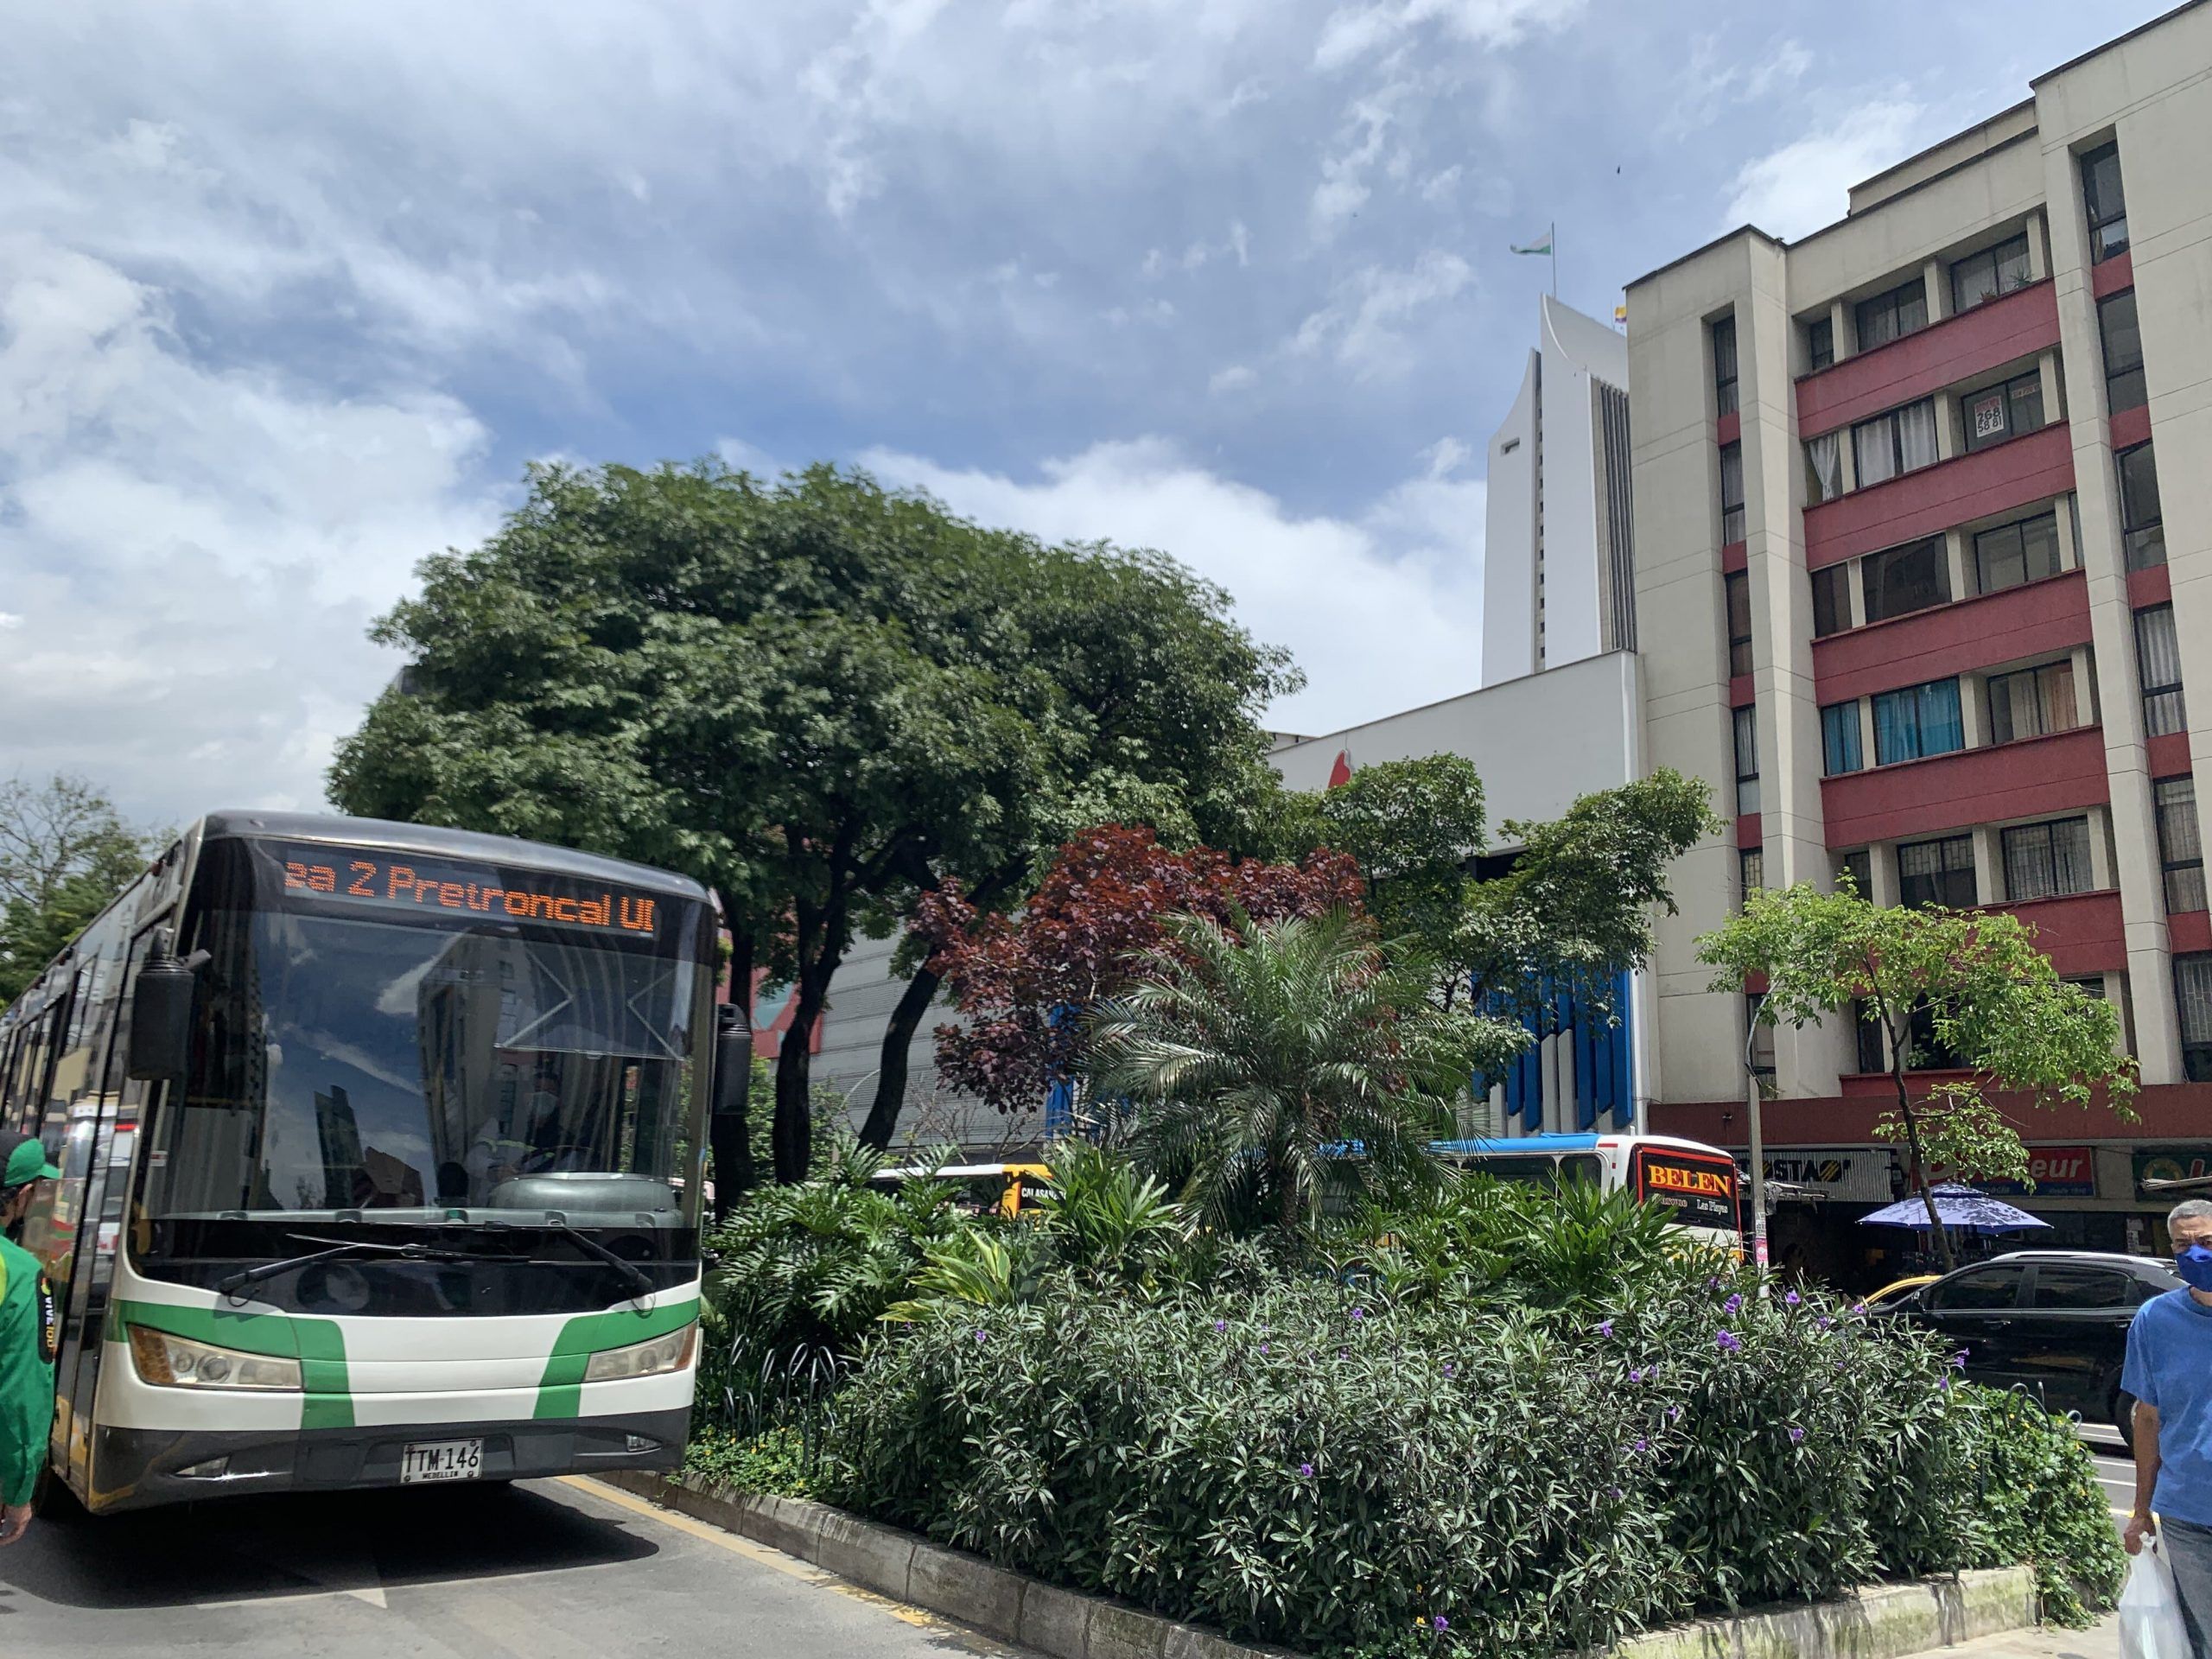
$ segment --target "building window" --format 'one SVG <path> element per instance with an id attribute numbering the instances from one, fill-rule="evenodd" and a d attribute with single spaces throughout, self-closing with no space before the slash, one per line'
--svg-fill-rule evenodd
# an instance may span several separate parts
<path id="1" fill-rule="evenodd" d="M 1972 835 L 1963 835 L 1899 845 L 1897 851 L 1901 903 L 1908 907 L 1947 906 L 1967 909 L 1978 901 Z"/>
<path id="2" fill-rule="evenodd" d="M 1979 532 L 1974 538 L 1978 592 L 1988 594 L 2054 575 L 2062 569 L 2055 511 Z"/>
<path id="3" fill-rule="evenodd" d="M 1883 1027 L 1870 1005 L 1854 999 L 1851 1005 L 1854 1032 L 1854 1056 L 1857 1071 L 1863 1074 L 1878 1074 L 1886 1071 Z"/>
<path id="4" fill-rule="evenodd" d="M 1939 537 L 1871 556 L 1861 562 L 1866 620 L 1872 623 L 1947 602 L 1950 600 L 1945 543 Z"/>
<path id="5" fill-rule="evenodd" d="M 2192 775 L 2155 781 L 2153 791 L 2164 878 L 2165 906 L 2169 913 L 2204 911 L 2209 907 Z"/>
<path id="6" fill-rule="evenodd" d="M 2020 902 L 2089 892 L 2094 887 L 2088 822 L 2084 817 L 2008 829 L 2002 832 L 2001 841 L 2006 892 L 2010 900 Z"/>
<path id="7" fill-rule="evenodd" d="M 1950 272 L 1954 314 L 1964 312 L 1992 299 L 2030 284 L 2029 238 L 2024 232 L 2012 239 L 1952 264 Z"/>
<path id="8" fill-rule="evenodd" d="M 2129 245 L 2126 208 L 2117 143 L 2109 143 L 2082 156 L 2080 163 L 2093 264 L 2126 250 Z"/>
<path id="9" fill-rule="evenodd" d="M 1948 678 L 1877 695 L 1873 700 L 1877 765 L 1885 765 L 1954 752 L 1965 747 L 1957 679 Z"/>
<path id="10" fill-rule="evenodd" d="M 2134 291 L 2130 289 L 2099 302 L 2098 311 L 2107 382 L 2107 413 L 2117 413 L 2144 405 L 2147 400 L 2143 352 Z"/>
<path id="11" fill-rule="evenodd" d="M 1918 276 L 1891 290 L 1859 302 L 1856 308 L 1858 350 L 1866 352 L 1926 327 L 1929 319 L 1924 282 Z"/>
<path id="12" fill-rule="evenodd" d="M 1724 582 L 1729 652 L 1729 671 L 1732 676 L 1747 675 L 1752 671 L 1751 618 L 1748 575 L 1745 571 L 1726 574 Z"/>
<path id="13" fill-rule="evenodd" d="M 1815 623 L 1816 637 L 1823 637 L 1843 631 L 1853 626 L 1849 597 L 1850 565 L 1844 562 L 1811 572 Z"/>
<path id="14" fill-rule="evenodd" d="M 1863 768 L 1859 702 L 1854 701 L 1823 707 L 1821 711 L 1822 725 L 1825 772 L 1829 776 L 1854 772 Z"/>
<path id="15" fill-rule="evenodd" d="M 2186 729 L 2187 721 L 2172 607 L 2170 603 L 2134 612 L 2139 679 L 2143 698 L 2145 723 L 2147 735 L 2171 734 Z"/>
<path id="16" fill-rule="evenodd" d="M 1961 403 L 1966 448 L 1971 453 L 2039 429 L 2044 423 L 2042 377 L 2038 370 L 2021 374 L 1999 385 L 1963 396 Z"/>
<path id="17" fill-rule="evenodd" d="M 1834 499 L 1842 493 L 1841 455 L 1841 431 L 1827 433 L 1806 441 L 1804 447 L 1808 502 L 1814 505 Z"/>
<path id="18" fill-rule="evenodd" d="M 1722 446 L 1719 454 L 1720 480 L 1721 541 L 1724 545 L 1745 541 L 1744 484 L 1740 442 Z"/>
<path id="19" fill-rule="evenodd" d="M 1711 327 L 1715 379 L 1717 415 L 1724 416 L 1738 410 L 1737 341 L 1733 315 L 1715 321 Z"/>
<path id="20" fill-rule="evenodd" d="M 1736 774 L 1736 811 L 1740 816 L 1759 812 L 1759 772 L 1754 707 L 1748 706 L 1733 710 L 1733 738 Z"/>
<path id="21" fill-rule="evenodd" d="M 1751 893 L 1764 887 L 1763 861 L 1763 849 L 1739 849 L 1739 900 L 1746 903 Z"/>
<path id="22" fill-rule="evenodd" d="M 2117 458 L 2126 569 L 2133 570 L 2151 568 L 2166 563 L 2159 492 L 2152 442 L 2146 442 L 2121 452 Z"/>
<path id="23" fill-rule="evenodd" d="M 1924 399 L 1854 425 L 1853 435 L 1858 486 L 1862 489 L 1934 463 L 1938 459 L 1936 410 L 1932 399 Z"/>
<path id="24" fill-rule="evenodd" d="M 1913 1007 L 1909 1022 L 1910 1056 L 1907 1069 L 1915 1071 L 1964 1069 L 1964 1058 L 1938 1034 L 1934 1005 L 1923 1002 Z"/>
<path id="25" fill-rule="evenodd" d="M 1848 877 L 1854 892 L 1859 898 L 1871 901 L 1872 895 L 1872 855 L 1869 849 L 1860 849 L 1845 853 L 1838 863 L 1838 878 Z"/>
<path id="26" fill-rule="evenodd" d="M 2212 954 L 2176 957 L 2174 963 L 2174 979 L 2186 1079 L 2194 1082 L 2212 1081 Z"/>
<path id="27" fill-rule="evenodd" d="M 1807 337 L 1810 372 L 1817 372 L 1832 365 L 1835 359 L 1832 315 L 1825 315 L 1807 323 Z"/>
<path id="28" fill-rule="evenodd" d="M 2079 723 L 2072 661 L 2069 659 L 2034 668 L 1989 677 L 1987 684 L 1991 743 L 1999 744 L 2074 729 Z"/>

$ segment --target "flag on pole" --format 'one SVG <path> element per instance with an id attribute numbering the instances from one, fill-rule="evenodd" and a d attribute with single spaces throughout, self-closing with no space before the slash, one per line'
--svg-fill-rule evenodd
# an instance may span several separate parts
<path id="1" fill-rule="evenodd" d="M 1616 327 L 1625 329 L 1628 314 L 1625 303 L 1615 306 L 1613 318 Z"/>
<path id="2" fill-rule="evenodd" d="M 1554 252 L 1553 232 L 1548 229 L 1546 235 L 1529 245 L 1509 245 L 1509 250 L 1512 254 L 1523 255 L 1551 256 Z"/>

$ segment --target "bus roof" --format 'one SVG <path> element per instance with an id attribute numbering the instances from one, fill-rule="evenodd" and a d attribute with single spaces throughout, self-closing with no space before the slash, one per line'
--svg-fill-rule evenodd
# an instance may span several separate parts
<path id="1" fill-rule="evenodd" d="M 297 841 L 369 846 L 431 855 L 440 854 L 518 866 L 582 880 L 617 882 L 701 902 L 708 899 L 704 887 L 690 879 L 655 867 L 534 842 L 461 830 L 343 816 L 232 809 L 209 812 L 202 821 L 207 838 L 279 838 Z"/>
<path id="2" fill-rule="evenodd" d="M 1540 1134 L 1517 1137 L 1461 1139 L 1432 1142 L 1430 1149 L 1436 1153 L 1490 1155 L 1510 1154 L 1529 1155 L 1589 1152 L 1597 1149 L 1601 1137 L 1593 1133 L 1583 1134 Z"/>

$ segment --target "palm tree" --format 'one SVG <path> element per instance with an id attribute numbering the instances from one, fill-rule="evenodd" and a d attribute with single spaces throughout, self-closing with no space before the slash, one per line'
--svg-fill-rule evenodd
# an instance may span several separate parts
<path id="1" fill-rule="evenodd" d="M 1129 1101 L 1135 1112 L 1135 1149 L 1150 1167 L 1183 1179 L 1185 1199 L 1218 1224 L 1254 1201 L 1266 1205 L 1286 1231 L 1317 1218 L 1325 1191 L 1431 1179 L 1436 1167 L 1425 1151 L 1477 1074 L 1495 1070 L 1523 1040 L 1518 1027 L 1477 1013 L 1439 1010 L 1428 998 L 1426 969 L 1381 949 L 1370 925 L 1342 911 L 1257 924 L 1238 912 L 1226 929 L 1203 917 L 1171 918 L 1163 943 L 1139 957 L 1135 986 L 1092 1016 L 1088 1048 L 1088 1077 L 1093 1096 Z"/>

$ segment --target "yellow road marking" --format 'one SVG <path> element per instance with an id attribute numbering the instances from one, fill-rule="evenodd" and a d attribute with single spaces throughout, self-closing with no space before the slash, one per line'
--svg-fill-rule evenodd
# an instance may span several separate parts
<path id="1" fill-rule="evenodd" d="M 785 1553 L 585 1476 L 560 1477 L 561 1483 L 588 1492 L 595 1498 L 613 1503 L 798 1580 L 821 1586 L 876 1608 L 908 1624 L 960 1639 L 975 1652 L 1016 1659 L 1020 1651 L 922 1609 L 866 1589 Z"/>

